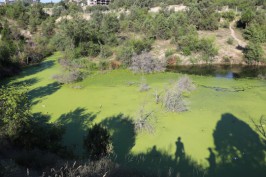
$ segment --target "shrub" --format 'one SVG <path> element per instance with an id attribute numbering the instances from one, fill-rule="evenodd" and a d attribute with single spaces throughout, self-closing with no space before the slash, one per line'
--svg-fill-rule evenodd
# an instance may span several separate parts
<path id="1" fill-rule="evenodd" d="M 123 61 L 121 62 L 126 66 L 130 66 L 131 64 L 131 59 L 133 55 L 134 51 L 132 48 L 133 47 L 123 46 L 125 47 L 121 47 L 121 48 L 117 53 L 117 58 L 119 61 Z"/>
<path id="2" fill-rule="evenodd" d="M 111 56 L 112 56 L 113 53 L 111 49 L 109 48 L 111 47 L 106 46 L 102 46 L 101 49 L 100 56 L 103 58 L 107 58 Z"/>
<path id="3" fill-rule="evenodd" d="M 223 20 L 225 21 L 221 22 L 220 26 L 223 28 L 229 28 L 230 24 L 231 23 L 227 20 Z"/>
<path id="4" fill-rule="evenodd" d="M 145 107 L 143 105 L 139 111 L 138 111 L 136 119 L 134 122 L 134 128 L 137 133 L 139 132 L 143 132 L 154 133 L 155 129 L 153 125 L 152 121 L 156 120 L 155 119 L 154 111 L 147 111 L 143 108 Z"/>
<path id="5" fill-rule="evenodd" d="M 100 61 L 98 66 L 99 70 L 104 71 L 102 70 L 107 70 L 109 68 L 109 64 L 110 64 L 108 61 L 102 60 Z"/>
<path id="6" fill-rule="evenodd" d="M 65 84 L 69 84 L 80 81 L 83 79 L 83 74 L 79 71 L 69 71 L 71 72 L 66 72 L 68 73 L 54 75 L 52 78 L 56 80 L 58 83 Z"/>
<path id="7" fill-rule="evenodd" d="M 187 107 L 187 106 L 184 100 L 181 92 L 177 90 L 173 89 L 169 89 L 171 90 L 166 91 L 163 101 L 163 104 L 167 111 L 174 112 L 183 112 L 188 110 Z"/>
<path id="8" fill-rule="evenodd" d="M 205 38 L 201 39 L 198 46 L 198 50 L 200 50 L 201 51 L 203 60 L 207 63 L 212 62 L 213 58 L 218 54 L 218 50 L 215 46 L 214 43 L 214 39 L 212 38 Z"/>
<path id="9" fill-rule="evenodd" d="M 130 67 L 131 70 L 135 73 L 148 73 L 161 72 L 165 71 L 165 64 L 157 59 L 153 58 L 153 56 L 150 56 L 152 55 L 146 52 L 141 53 L 143 54 L 138 55 L 134 55 L 132 58 L 132 63 Z"/>
<path id="10" fill-rule="evenodd" d="M 176 51 L 172 49 L 168 49 L 167 51 L 166 49 L 165 56 L 166 58 L 174 54 L 175 52 Z"/>
<path id="11" fill-rule="evenodd" d="M 191 79 L 187 76 L 182 76 L 178 81 L 173 87 L 167 90 L 164 96 L 163 100 L 163 104 L 167 111 L 176 112 L 183 112 L 188 110 L 187 105 L 183 98 L 183 93 L 186 92 L 190 92 L 194 90 L 196 88 Z"/>
<path id="12" fill-rule="evenodd" d="M 110 134 L 107 129 L 100 125 L 101 124 L 96 124 L 91 128 L 89 129 L 87 134 L 84 139 L 84 146 L 88 153 L 91 159 L 99 159 L 103 157 L 109 155 L 107 154 L 111 153 L 111 138 Z"/>
<path id="13" fill-rule="evenodd" d="M 177 83 L 177 89 L 182 92 L 190 92 L 196 89 L 196 87 L 193 83 L 191 79 L 187 76 L 184 76 L 180 78 Z"/>
<path id="14" fill-rule="evenodd" d="M 151 50 L 152 42 L 152 40 L 146 39 L 142 40 L 130 40 L 128 43 L 129 46 L 132 46 L 134 53 L 139 54 L 141 54 L 141 52 L 146 51 L 147 51 L 147 52 Z"/>
<path id="15" fill-rule="evenodd" d="M 227 44 L 232 45 L 233 45 L 234 41 L 234 39 L 230 37 L 230 38 L 227 39 Z"/>
<path id="16" fill-rule="evenodd" d="M 247 63 L 250 64 L 258 62 L 264 61 L 263 54 L 264 56 L 264 52 L 260 44 L 258 43 L 253 43 L 251 41 L 245 49 L 244 52 L 244 56 L 246 60 Z"/>
<path id="17" fill-rule="evenodd" d="M 141 92 L 144 92 L 150 90 L 150 87 L 147 83 L 145 78 L 142 78 L 141 81 L 139 88 L 140 93 Z"/>
<path id="18" fill-rule="evenodd" d="M 146 51 L 146 52 L 151 50 L 152 42 L 152 40 L 145 39 L 143 40 L 129 40 L 126 42 L 125 43 L 123 47 L 118 51 L 117 55 L 117 59 L 121 61 L 122 61 L 125 66 L 130 66 L 131 64 L 131 59 L 134 53 L 139 55 L 140 54 L 144 51 Z"/>
<path id="19" fill-rule="evenodd" d="M 222 13 L 222 17 L 230 21 L 230 22 L 234 20 L 236 15 L 234 11 L 231 10 L 231 11 L 224 12 Z"/>

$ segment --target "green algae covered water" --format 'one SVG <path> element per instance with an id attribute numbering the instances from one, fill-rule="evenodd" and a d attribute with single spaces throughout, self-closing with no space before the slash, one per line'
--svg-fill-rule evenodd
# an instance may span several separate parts
<path id="1" fill-rule="evenodd" d="M 254 176 L 259 177 L 265 175 L 266 164 L 265 159 L 265 140 L 256 129 L 250 118 L 258 121 L 262 115 L 266 115 L 266 81 L 257 78 L 259 74 L 264 74 L 265 68 L 254 68 L 249 71 L 244 67 L 230 67 L 220 70 L 211 68 L 208 72 L 203 68 L 192 67 L 195 69 L 180 67 L 168 72 L 144 75 L 134 74 L 126 70 L 116 70 L 103 73 L 94 73 L 82 82 L 69 85 L 59 85 L 51 77 L 61 71 L 56 61 L 62 54 L 56 53 L 38 66 L 29 68 L 22 72 L 20 76 L 11 79 L 5 82 L 8 84 L 25 82 L 29 88 L 29 96 L 32 102 L 32 112 L 39 112 L 50 116 L 50 121 L 63 123 L 66 127 L 66 131 L 63 143 L 73 150 L 82 157 L 84 152 L 82 142 L 86 129 L 95 123 L 101 123 L 109 129 L 112 135 L 113 152 L 112 158 L 117 162 L 127 167 L 143 170 L 150 174 L 155 173 L 164 176 L 175 176 L 179 173 L 185 176 L 203 176 L 216 174 L 212 176 Z M 163 92 L 173 83 L 186 73 L 191 78 L 197 87 L 191 94 L 187 94 L 185 98 L 189 108 L 188 112 L 178 113 L 166 112 L 161 104 L 155 104 L 154 91 Z M 154 124 L 155 130 L 154 134 L 144 133 L 135 133 L 133 125 L 137 112 L 145 104 L 145 109 L 154 111 L 156 115 L 156 120 Z M 139 92 L 139 83 L 144 76 L 151 89 L 146 92 Z"/>

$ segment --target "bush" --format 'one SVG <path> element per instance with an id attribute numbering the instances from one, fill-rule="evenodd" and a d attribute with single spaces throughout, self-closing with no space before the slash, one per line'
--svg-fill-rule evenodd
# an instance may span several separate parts
<path id="1" fill-rule="evenodd" d="M 135 54 L 140 54 L 144 51 L 148 52 L 149 51 L 151 50 L 152 42 L 154 41 L 147 39 L 143 39 L 145 40 L 129 40 L 124 43 L 122 48 L 117 52 L 117 59 L 121 61 L 122 61 L 125 66 L 130 66 L 131 64 L 131 59 L 134 53 Z"/>
<path id="2" fill-rule="evenodd" d="M 143 54 L 133 56 L 132 59 L 132 63 L 130 67 L 131 70 L 135 73 L 148 73 L 161 72 L 165 71 L 165 64 L 157 59 L 153 58 L 154 57 L 150 54 L 146 52 L 141 53 Z"/>
<path id="3" fill-rule="evenodd" d="M 100 61 L 98 67 L 100 71 L 101 69 L 101 71 L 109 69 L 110 63 L 108 61 L 102 60 Z"/>
<path id="4" fill-rule="evenodd" d="M 120 47 L 122 48 L 118 50 L 117 55 L 117 59 L 122 62 L 125 66 L 130 66 L 131 64 L 131 59 L 133 55 L 134 51 L 132 47 L 124 46 L 125 47 Z"/>
<path id="5" fill-rule="evenodd" d="M 139 88 L 140 93 L 141 92 L 144 92 L 150 90 L 150 87 L 147 83 L 145 78 L 142 78 L 141 81 Z"/>
<path id="6" fill-rule="evenodd" d="M 139 132 L 143 132 L 154 133 L 155 129 L 153 125 L 152 126 L 154 119 L 155 121 L 155 118 L 154 111 L 145 111 L 144 106 L 142 107 L 141 108 L 137 114 L 136 120 L 134 122 L 134 128 L 137 133 Z"/>
<path id="7" fill-rule="evenodd" d="M 244 51 L 244 56 L 246 60 L 247 63 L 249 64 L 265 61 L 264 57 L 263 59 L 264 53 L 264 52 L 260 44 L 259 43 L 255 43 L 251 42 L 246 47 Z"/>
<path id="8" fill-rule="evenodd" d="M 196 88 L 191 79 L 187 76 L 182 76 L 178 81 L 173 87 L 167 90 L 164 96 L 163 100 L 163 104 L 167 111 L 176 112 L 183 112 L 188 110 L 187 105 L 183 98 L 183 93 L 186 92 L 190 92 L 194 90 Z"/>
<path id="9" fill-rule="evenodd" d="M 218 54 L 218 50 L 215 46 L 214 43 L 214 39 L 212 38 L 205 38 L 201 39 L 199 43 L 198 50 L 200 50 L 201 51 L 203 60 L 207 63 L 212 62 L 213 58 Z"/>
<path id="10" fill-rule="evenodd" d="M 169 89 L 171 90 L 166 91 L 166 93 L 163 100 L 163 104 L 167 111 L 174 112 L 183 112 L 188 110 L 187 107 L 187 106 L 184 100 L 181 92 L 177 90 L 173 89 Z"/>
<path id="11" fill-rule="evenodd" d="M 107 58 L 111 56 L 112 56 L 113 53 L 110 47 L 106 46 L 102 46 L 101 49 L 100 56 L 103 58 Z"/>
<path id="12" fill-rule="evenodd" d="M 230 38 L 227 39 L 227 44 L 232 45 L 233 45 L 234 41 L 234 39 L 230 37 Z"/>
<path id="13" fill-rule="evenodd" d="M 231 23 L 227 20 L 223 20 L 225 21 L 221 22 L 220 26 L 223 28 L 229 28 L 230 24 Z"/>
<path id="14" fill-rule="evenodd" d="M 152 40 L 146 39 L 142 40 L 132 40 L 128 41 L 128 45 L 131 46 L 132 46 L 134 53 L 139 54 L 141 54 L 141 52 L 146 51 L 147 51 L 147 52 L 151 50 L 152 42 Z"/>
<path id="15" fill-rule="evenodd" d="M 222 13 L 222 17 L 226 19 L 231 22 L 232 21 L 234 20 L 236 15 L 234 11 L 230 10 L 231 11 L 224 12 Z"/>
<path id="16" fill-rule="evenodd" d="M 53 168 L 45 173 L 43 177 L 58 177 L 56 176 L 69 177 L 79 176 L 82 177 L 103 177 L 107 174 L 110 174 L 112 170 L 113 172 L 115 169 L 115 165 L 110 159 L 106 158 L 102 158 L 96 161 L 90 161 L 86 163 L 82 162 L 81 163 L 77 162 L 71 163 L 67 163 L 57 168 Z"/>
<path id="17" fill-rule="evenodd" d="M 184 76 L 180 78 L 177 83 L 177 89 L 182 92 L 190 92 L 196 89 L 196 87 L 193 83 L 191 79 L 187 76 Z"/>
<path id="18" fill-rule="evenodd" d="M 80 81 L 83 79 L 83 74 L 79 71 L 69 71 L 71 72 L 66 72 L 68 73 L 54 75 L 52 78 L 56 80 L 58 83 L 65 84 L 69 84 Z"/>
<path id="19" fill-rule="evenodd" d="M 166 49 L 165 56 L 166 58 L 174 54 L 175 52 L 176 51 L 172 49 L 168 49 L 167 51 Z"/>
<path id="20" fill-rule="evenodd" d="M 110 134 L 107 129 L 103 127 L 99 124 L 95 124 L 92 128 L 89 129 L 87 134 L 85 138 L 84 139 L 84 146 L 88 153 L 91 159 L 99 159 L 103 157 L 109 155 L 107 154 L 111 153 L 111 138 Z"/>

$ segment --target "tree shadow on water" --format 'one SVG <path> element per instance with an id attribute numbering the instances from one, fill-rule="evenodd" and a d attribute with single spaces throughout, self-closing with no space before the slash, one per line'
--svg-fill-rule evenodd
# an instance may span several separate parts
<path id="1" fill-rule="evenodd" d="M 35 77 L 33 78 L 27 79 L 25 80 L 12 82 L 10 79 L 11 82 L 7 82 L 10 83 L 10 85 L 15 86 L 31 86 L 39 82 L 39 79 Z"/>
<path id="2" fill-rule="evenodd" d="M 134 125 L 132 120 L 122 114 L 105 119 L 102 123 L 105 126 L 110 130 L 112 139 L 114 155 L 114 160 L 122 167 L 115 174 L 110 176 L 123 177 L 132 177 L 130 176 L 138 177 L 143 176 L 147 177 L 151 176 L 174 177 L 180 176 L 181 177 L 200 177 L 204 176 L 204 171 L 202 167 L 195 162 L 188 156 L 185 153 L 184 145 L 179 136 L 177 143 L 177 156 L 178 157 L 174 158 L 166 152 L 158 150 L 156 146 L 151 146 L 151 148 L 144 153 L 135 154 L 131 153 L 131 149 L 134 147 L 136 139 L 136 134 L 134 130 Z M 128 169 L 124 173 L 123 169 Z M 129 172 L 133 170 L 133 175 Z"/>
<path id="3" fill-rule="evenodd" d="M 105 126 L 106 126 L 112 135 L 112 140 L 113 150 L 115 154 L 115 158 L 117 162 L 121 163 L 125 163 L 127 161 L 126 158 L 132 148 L 134 147 L 135 143 L 135 137 L 136 135 L 134 130 L 133 121 L 128 118 L 130 117 L 127 117 L 122 114 L 118 114 L 118 115 L 107 118 L 102 122 L 100 123 Z"/>
<path id="4" fill-rule="evenodd" d="M 40 99 L 44 97 L 52 94 L 59 90 L 61 87 L 61 85 L 56 82 L 52 82 L 54 83 L 51 83 L 45 86 L 39 87 L 29 91 L 28 93 L 29 99 L 32 103 L 33 105 L 39 103 Z"/>
<path id="5" fill-rule="evenodd" d="M 51 60 L 47 60 L 33 66 L 30 66 L 22 71 L 21 76 L 22 77 L 31 75 L 35 74 L 44 70 L 52 67 L 53 65 L 54 67 L 55 61 Z"/>
<path id="6" fill-rule="evenodd" d="M 96 114 L 92 113 L 87 113 L 85 108 L 78 108 L 74 110 L 60 116 L 57 122 L 63 125 L 64 125 L 65 128 L 64 143 L 72 148 L 75 154 L 80 156 L 84 153 L 83 144 L 83 139 L 89 126 L 97 116 Z"/>
<path id="7" fill-rule="evenodd" d="M 215 147 L 217 154 L 218 163 L 215 172 L 215 176 L 220 177 L 224 176 L 229 177 L 248 177 L 252 176 L 261 177 L 265 177 L 266 171 L 266 167 L 265 156 L 266 146 L 262 142 L 259 136 L 249 125 L 232 115 L 227 113 L 222 115 L 221 120 L 217 124 L 216 128 L 213 134 L 214 139 Z"/>

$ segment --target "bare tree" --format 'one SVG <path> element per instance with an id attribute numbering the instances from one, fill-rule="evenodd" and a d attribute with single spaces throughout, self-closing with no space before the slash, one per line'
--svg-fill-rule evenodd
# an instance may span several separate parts
<path id="1" fill-rule="evenodd" d="M 134 55 L 132 58 L 132 63 L 130 67 L 131 70 L 135 73 L 148 73 L 161 72 L 165 71 L 165 64 L 161 61 L 157 59 L 154 58 L 150 53 L 144 52 L 139 55 Z"/>
<path id="2" fill-rule="evenodd" d="M 143 105 L 139 111 L 138 111 L 136 119 L 134 123 L 134 127 L 136 132 L 141 132 L 145 131 L 149 133 L 154 133 L 155 129 L 153 125 L 152 125 L 154 120 L 156 119 L 155 114 L 154 116 L 154 111 L 146 111 L 144 106 Z"/>
<path id="3" fill-rule="evenodd" d="M 183 92 L 190 92 L 194 90 L 195 90 L 196 86 L 193 83 L 191 79 L 187 76 L 182 76 L 173 87 L 169 89 L 167 89 L 163 99 L 163 104 L 167 111 L 176 112 L 183 112 L 188 110 L 187 105 L 187 104 L 184 100 L 183 96 Z"/>
<path id="4" fill-rule="evenodd" d="M 167 111 L 174 112 L 184 112 L 188 110 L 186 102 L 184 101 L 182 93 L 174 88 L 167 90 L 164 97 L 163 102 L 163 104 Z"/>
<path id="5" fill-rule="evenodd" d="M 74 82 L 81 81 L 83 78 L 82 73 L 78 71 L 70 71 L 72 72 L 68 72 L 63 74 L 57 74 L 52 76 L 52 78 L 56 80 L 58 83 L 65 84 L 69 84 Z"/>
<path id="6" fill-rule="evenodd" d="M 192 80 L 187 76 L 184 76 L 180 78 L 177 83 L 177 89 L 182 92 L 187 91 L 185 92 L 190 92 L 196 89 L 196 86 L 194 85 Z"/>
<path id="7" fill-rule="evenodd" d="M 154 94 L 156 104 L 160 104 L 159 103 L 161 100 L 161 92 L 160 92 L 156 89 L 155 89 L 154 93 L 153 96 Z"/>
<path id="8" fill-rule="evenodd" d="M 147 83 L 145 78 L 143 77 L 142 77 L 139 88 L 139 91 L 142 92 L 147 91 L 151 89 L 149 85 Z"/>

